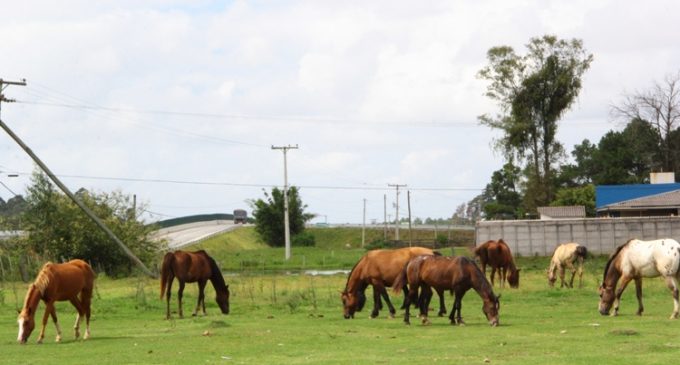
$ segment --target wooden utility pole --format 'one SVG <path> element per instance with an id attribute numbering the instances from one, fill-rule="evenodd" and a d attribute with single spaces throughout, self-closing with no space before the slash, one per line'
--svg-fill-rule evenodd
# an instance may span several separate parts
<path id="1" fill-rule="evenodd" d="M 410 191 L 411 190 L 407 191 L 408 212 L 409 234 L 409 247 L 412 247 L 412 232 L 411 221 L 412 223 L 411 216 L 411 204 L 410 195 Z"/>
<path id="2" fill-rule="evenodd" d="M 399 188 L 401 187 L 405 187 L 408 185 L 404 184 L 388 184 L 389 187 L 395 187 L 396 189 L 396 204 L 395 225 L 395 240 L 398 241 L 400 240 L 399 233 L 399 202 Z"/>
<path id="3" fill-rule="evenodd" d="M 290 149 L 299 149 L 297 144 L 294 146 L 289 145 L 287 146 L 271 146 L 271 150 L 282 150 L 284 159 L 284 222 L 285 254 L 285 259 L 289 260 L 291 256 L 290 230 L 289 223 L 289 211 L 288 192 L 287 169 L 287 151 Z"/>
<path id="4" fill-rule="evenodd" d="M 385 193 L 384 195 L 384 241 L 387 241 L 387 233 L 388 229 L 387 216 L 387 197 Z"/>
<path id="5" fill-rule="evenodd" d="M 158 276 L 151 272 L 117 236 L 83 203 L 67 188 L 23 141 L 0 119 L 0 127 L 5 130 L 8 134 L 34 161 L 41 169 L 90 219 L 91 219 L 119 246 L 128 257 L 148 275 L 154 278 Z M 7 99 L 1 93 L 6 87 L 5 85 L 17 85 L 26 86 L 25 80 L 18 82 L 10 82 L 0 79 L 0 103 L 5 102 L 12 102 L 15 100 Z"/>

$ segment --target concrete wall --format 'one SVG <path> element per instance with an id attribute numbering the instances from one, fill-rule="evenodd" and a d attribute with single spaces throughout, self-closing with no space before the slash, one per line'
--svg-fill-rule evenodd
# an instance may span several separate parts
<path id="1" fill-rule="evenodd" d="M 617 247 L 623 244 L 632 238 L 647 240 L 662 238 L 671 238 L 680 241 L 680 217 L 665 217 L 604 218 L 569 219 L 561 220 L 526 220 L 504 221 L 481 221 L 476 224 L 475 231 L 475 241 L 477 245 L 487 241 L 502 238 L 509 246 L 515 256 L 550 256 L 558 244 L 569 242 L 577 242 L 587 247 L 589 251 L 595 254 L 610 254 Z"/>

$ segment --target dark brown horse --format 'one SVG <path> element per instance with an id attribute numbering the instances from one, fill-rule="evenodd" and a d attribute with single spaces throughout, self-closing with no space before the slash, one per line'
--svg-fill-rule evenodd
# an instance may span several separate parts
<path id="1" fill-rule="evenodd" d="M 167 290 L 167 295 L 166 318 L 170 318 L 170 303 L 172 283 L 175 277 L 179 280 L 178 299 L 178 313 L 180 318 L 183 318 L 182 299 L 185 283 L 189 283 L 198 282 L 199 294 L 196 308 L 192 315 L 196 315 L 199 309 L 202 308 L 203 314 L 206 314 L 204 297 L 205 298 L 204 290 L 208 280 L 210 280 L 216 292 L 216 300 L 223 314 L 229 314 L 229 290 L 221 273 L 214 259 L 208 255 L 204 250 L 194 252 L 178 251 L 166 253 L 161 268 L 161 300 Z"/>
<path id="2" fill-rule="evenodd" d="M 74 328 L 76 340 L 80 335 L 79 331 L 81 318 L 85 315 L 86 321 L 86 330 L 83 338 L 87 339 L 90 335 L 89 323 L 91 311 L 90 305 L 96 275 L 89 265 L 84 261 L 75 259 L 63 264 L 45 263 L 35 280 L 29 287 L 23 307 L 18 318 L 19 330 L 17 340 L 22 344 L 26 343 L 35 326 L 35 316 L 40 300 L 44 301 L 46 306 L 41 329 L 37 342 L 41 343 L 44 337 L 48 317 L 51 315 L 57 331 L 56 342 L 61 341 L 61 330 L 57 319 L 55 305 L 55 301 L 70 301 L 78 312 Z"/>
<path id="3" fill-rule="evenodd" d="M 496 327 L 499 323 L 498 313 L 500 306 L 499 297 L 495 296 L 490 285 L 485 276 L 473 261 L 463 256 L 452 257 L 430 256 L 420 256 L 411 260 L 404 268 L 400 276 L 395 283 L 394 290 L 397 294 L 407 284 L 409 285 L 404 322 L 410 325 L 410 313 L 408 304 L 417 300 L 420 302 L 420 312 L 423 324 L 429 324 L 428 316 L 428 304 L 432 294 L 432 288 L 439 290 L 452 290 L 455 295 L 454 305 L 449 318 L 452 324 L 463 324 L 461 313 L 462 299 L 466 292 L 471 288 L 475 290 L 483 300 L 483 305 L 482 309 L 491 325 Z M 418 295 L 419 287 L 422 292 L 419 300 Z"/>
<path id="4" fill-rule="evenodd" d="M 497 241 L 490 240 L 476 247 L 474 251 L 475 256 L 479 257 L 480 263 L 482 267 L 482 272 L 486 275 L 486 266 L 489 265 L 492 269 L 490 278 L 492 286 L 494 285 L 494 278 L 497 271 L 501 287 L 504 287 L 507 271 L 509 271 L 509 275 L 507 275 L 507 281 L 513 289 L 519 286 L 520 269 L 517 269 L 514 263 L 511 251 L 507 244 L 501 238 Z"/>
<path id="5" fill-rule="evenodd" d="M 369 284 L 373 286 L 374 308 L 371 314 L 371 318 L 377 317 L 379 312 L 382 308 L 381 295 L 388 305 L 391 317 L 395 315 L 396 311 L 389 298 L 386 287 L 391 287 L 394 281 L 400 274 L 404 266 L 411 258 L 421 255 L 432 255 L 436 254 L 433 250 L 421 247 L 410 247 L 391 250 L 387 249 L 373 250 L 364 255 L 357 263 L 349 274 L 345 289 L 341 294 L 345 319 L 353 318 L 356 311 L 362 311 L 366 301 L 365 291 Z M 446 310 L 444 306 L 443 293 L 440 293 L 440 315 L 446 314 Z"/>

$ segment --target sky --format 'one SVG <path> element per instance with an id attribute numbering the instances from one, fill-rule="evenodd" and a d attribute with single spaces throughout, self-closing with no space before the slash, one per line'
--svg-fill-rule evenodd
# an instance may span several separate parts
<path id="1" fill-rule="evenodd" d="M 450 217 L 457 207 L 480 193 L 505 160 L 492 147 L 499 133 L 477 123 L 477 116 L 498 111 L 497 105 L 483 95 L 488 84 L 476 75 L 487 63 L 486 52 L 493 46 L 508 45 L 522 55 L 529 40 L 549 33 L 563 39 L 579 38 L 595 60 L 584 76 L 580 97 L 559 123 L 558 138 L 569 152 L 586 138 L 595 143 L 608 131 L 622 129 L 622 122 L 611 118 L 609 109 L 627 93 L 644 90 L 680 70 L 680 34 L 677 30 L 678 1 L 604 1 L 341 1 L 67 0 L 58 2 L 25 0 L 2 3 L 0 78 L 13 81 L 26 79 L 27 86 L 10 86 L 2 92 L 17 103 L 3 103 L 0 116 L 73 192 L 83 187 L 96 192 L 118 191 L 136 196 L 148 222 L 196 214 L 229 213 L 241 207 L 252 213 L 247 201 L 264 197 L 264 192 L 284 183 L 283 153 L 271 146 L 299 146 L 287 152 L 288 184 L 298 186 L 307 211 L 317 215 L 311 222 L 362 223 L 365 199 L 366 223 L 383 221 L 385 198 L 389 220 L 395 217 L 396 190 L 388 184 L 402 184 L 398 216 L 407 216 L 409 194 L 412 218 Z M 0 199 L 26 193 L 35 164 L 6 133 L 0 131 Z"/>

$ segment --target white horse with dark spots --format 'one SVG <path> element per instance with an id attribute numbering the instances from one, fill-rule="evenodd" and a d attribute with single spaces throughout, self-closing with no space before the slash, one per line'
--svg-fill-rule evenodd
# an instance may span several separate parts
<path id="1" fill-rule="evenodd" d="M 680 258 L 680 243 L 670 238 L 658 239 L 660 240 L 646 241 L 632 239 L 616 249 L 605 266 L 603 281 L 599 289 L 600 293 L 599 311 L 603 315 L 608 315 L 613 304 L 614 309 L 612 316 L 617 315 L 621 296 L 626 287 L 631 280 L 635 280 L 637 298 L 639 305 L 637 315 L 641 315 L 644 309 L 642 302 L 642 278 L 647 278 L 663 276 L 668 287 L 671 291 L 674 302 L 674 308 L 670 318 L 674 319 L 678 317 L 680 306 L 679 300 Z M 620 288 L 616 288 L 620 281 Z"/>

